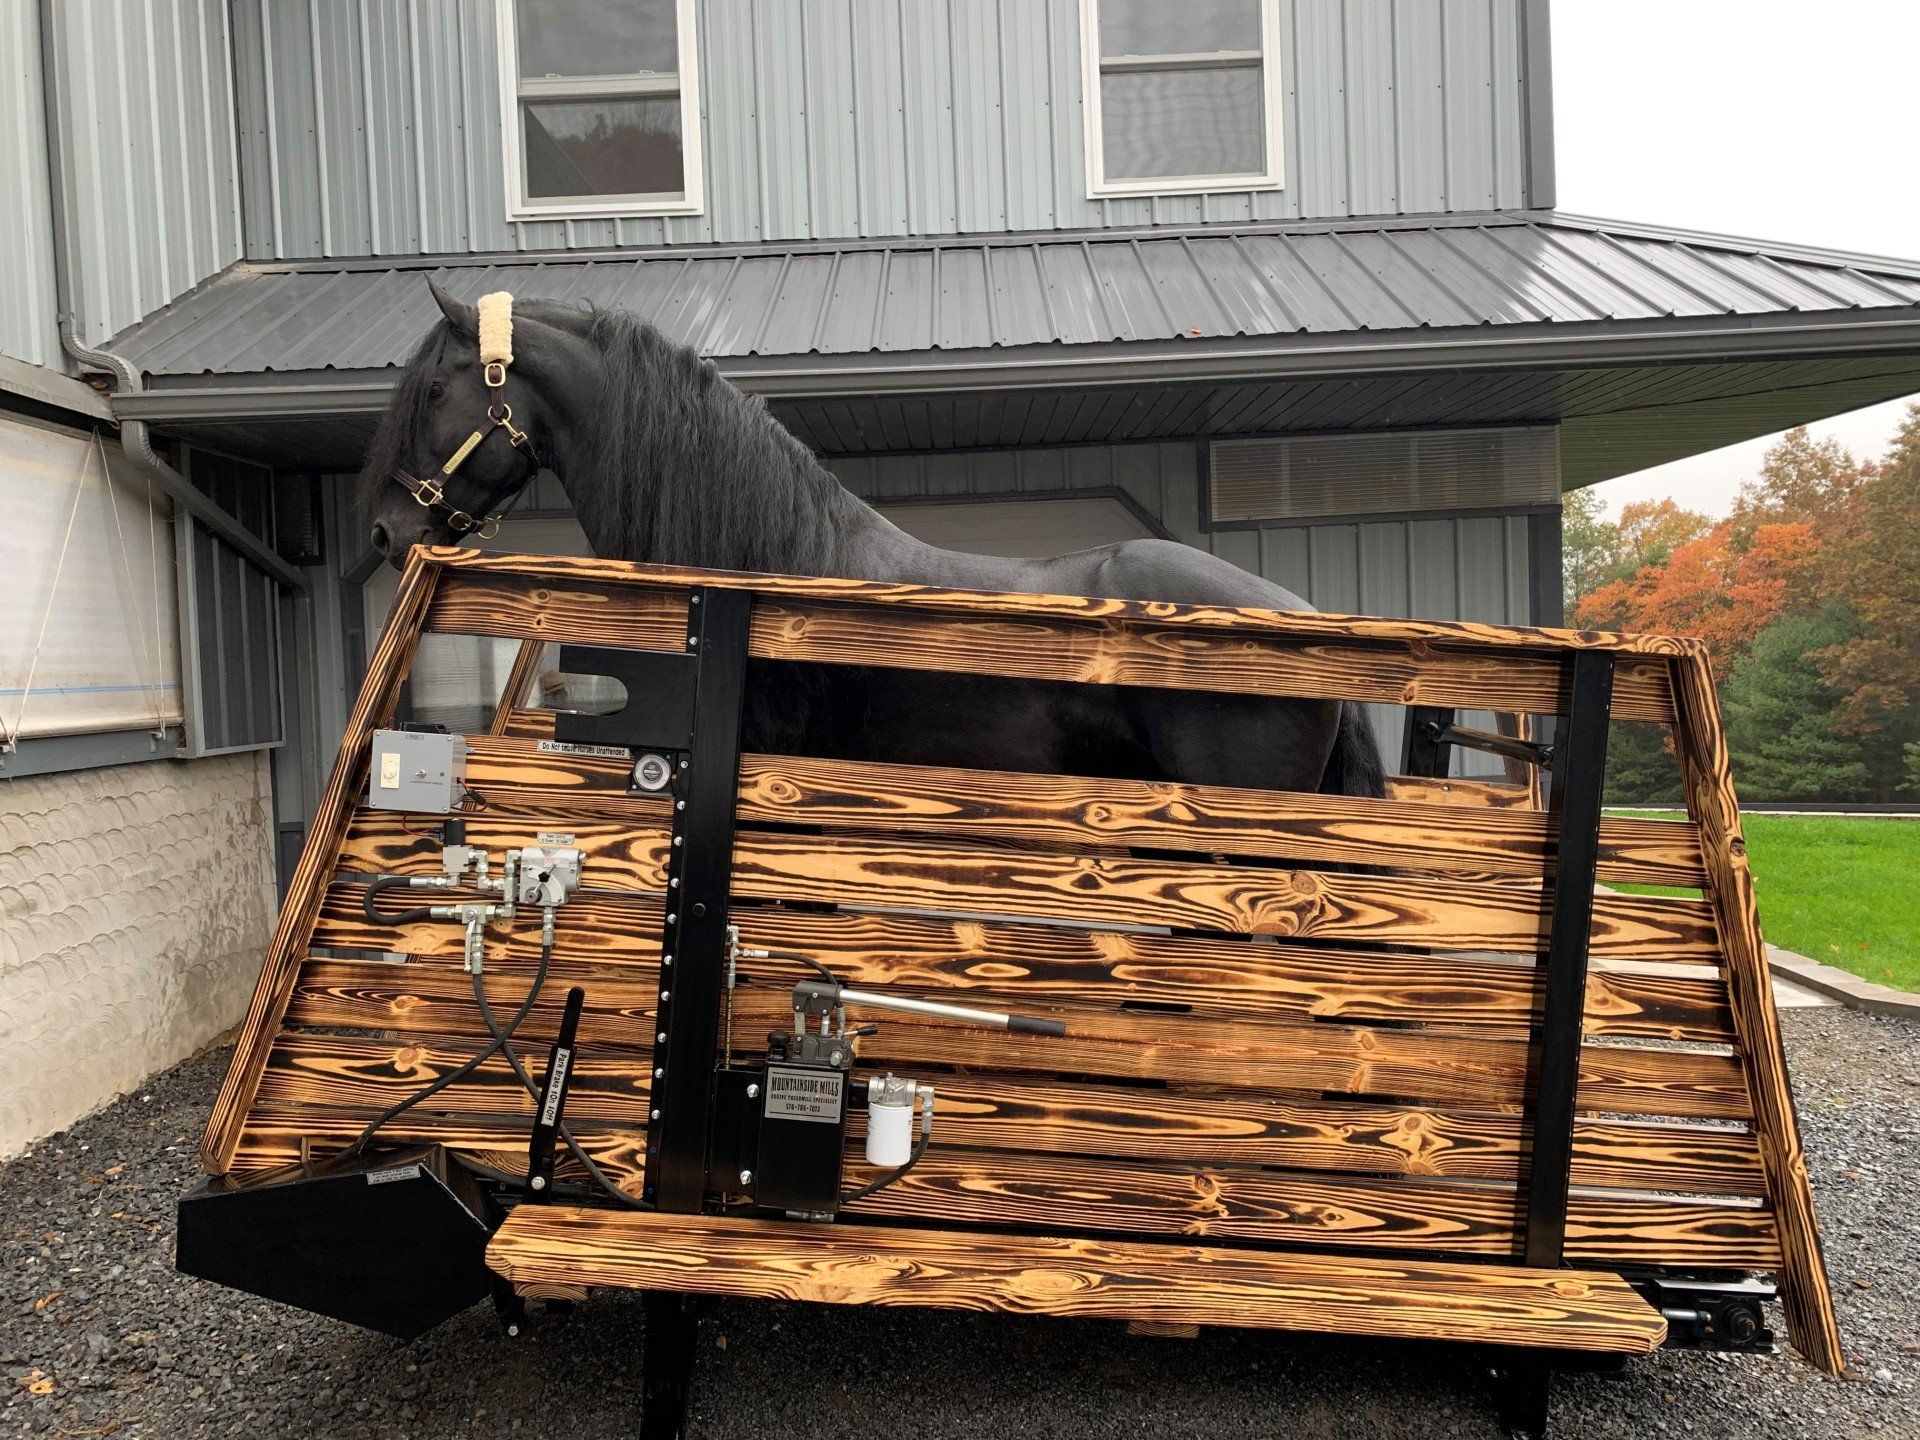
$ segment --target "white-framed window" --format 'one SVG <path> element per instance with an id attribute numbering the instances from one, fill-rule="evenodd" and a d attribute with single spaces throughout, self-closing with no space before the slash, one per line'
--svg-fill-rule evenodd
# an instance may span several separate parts
<path id="1" fill-rule="evenodd" d="M 695 0 L 497 0 L 508 218 L 527 219 L 694 214 L 703 208 Z"/>
<path id="2" fill-rule="evenodd" d="M 1092 197 L 1158 195 L 1277 188 L 1283 184 L 1280 117 L 1279 0 L 1081 0 L 1088 188 Z"/>

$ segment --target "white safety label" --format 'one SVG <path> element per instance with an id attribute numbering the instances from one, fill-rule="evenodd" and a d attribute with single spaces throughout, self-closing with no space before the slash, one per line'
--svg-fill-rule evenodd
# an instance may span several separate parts
<path id="1" fill-rule="evenodd" d="M 537 745 L 538 751 L 543 753 L 630 759 L 633 751 L 624 747 L 568 743 L 542 739 Z"/>

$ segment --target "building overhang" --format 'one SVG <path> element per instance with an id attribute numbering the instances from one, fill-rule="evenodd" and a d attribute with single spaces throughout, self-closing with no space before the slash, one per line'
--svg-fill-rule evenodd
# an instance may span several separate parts
<path id="1" fill-rule="evenodd" d="M 1186 232 L 658 251 L 393 263 L 361 261 L 239 267 L 114 340 L 113 348 L 142 370 L 144 392 L 115 397 L 115 409 L 187 438 L 292 465 L 351 467 L 396 384 L 400 365 L 437 316 L 423 280 L 430 275 L 462 295 L 491 289 L 626 308 L 701 348 L 736 385 L 762 396 L 806 442 L 831 455 L 1344 429 L 1559 422 L 1568 485 L 1581 484 L 1920 389 L 1920 265 L 1530 213 L 1337 226 L 1198 227 Z"/>

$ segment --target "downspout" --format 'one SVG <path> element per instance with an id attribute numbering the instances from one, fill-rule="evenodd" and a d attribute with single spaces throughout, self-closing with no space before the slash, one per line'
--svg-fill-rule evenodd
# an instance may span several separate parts
<path id="1" fill-rule="evenodd" d="M 86 345 L 76 333 L 73 293 L 65 153 L 64 90 L 54 39 L 58 0 L 39 0 L 40 45 L 58 332 L 64 351 L 80 364 L 114 376 L 117 383 L 107 398 L 143 393 L 144 387 L 138 368 L 124 358 Z M 308 591 L 305 577 L 216 502 L 192 484 L 154 450 L 147 422 L 121 416 L 115 407 L 122 449 L 137 469 L 166 494 L 177 508 L 185 510 L 283 587 L 303 596 Z"/>

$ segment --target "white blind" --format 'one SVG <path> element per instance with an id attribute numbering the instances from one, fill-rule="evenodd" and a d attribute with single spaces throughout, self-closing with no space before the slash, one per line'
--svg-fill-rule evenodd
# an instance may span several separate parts
<path id="1" fill-rule="evenodd" d="M 0 610 L 8 619 L 0 631 L 0 730 L 20 738 L 179 724 L 182 718 L 174 540 L 169 500 L 149 487 L 114 444 L 99 444 L 91 434 L 0 417 Z"/>
<path id="2" fill-rule="evenodd" d="M 1210 446 L 1209 491 L 1211 520 L 1225 523 L 1354 515 L 1529 507 L 1559 504 L 1558 435 L 1551 427 L 1218 440 Z"/>

